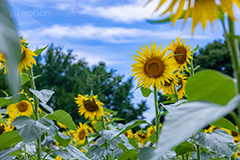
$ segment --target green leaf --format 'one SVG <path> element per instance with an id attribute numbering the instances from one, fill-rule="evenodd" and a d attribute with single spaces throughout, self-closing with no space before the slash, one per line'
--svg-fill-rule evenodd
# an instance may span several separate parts
<path id="1" fill-rule="evenodd" d="M 122 143 L 118 143 L 118 147 L 124 151 L 125 152 L 129 149 Z"/>
<path id="2" fill-rule="evenodd" d="M 116 121 L 124 121 L 126 119 L 115 117 L 111 120 Z"/>
<path id="3" fill-rule="evenodd" d="M 87 157 L 86 156 L 86 155 L 78 149 L 71 145 L 68 145 L 70 146 L 66 148 L 69 154 L 70 154 L 75 158 L 81 160 L 91 160 Z"/>
<path id="4" fill-rule="evenodd" d="M 165 120 L 161 130 L 161 134 L 159 139 L 158 142 L 158 146 L 162 146 L 158 148 L 157 149 L 155 159 L 156 159 L 167 151 L 175 146 L 180 143 L 184 141 L 195 132 L 206 126 L 208 124 L 219 119 L 219 118 L 224 116 L 236 108 L 237 108 L 240 102 L 240 95 L 239 95 L 235 97 L 226 105 L 225 106 L 221 106 L 217 104 L 206 102 L 191 102 L 182 104 L 176 107 L 170 112 L 165 116 Z"/>
<path id="5" fill-rule="evenodd" d="M 23 85 L 30 81 L 28 74 L 24 73 L 22 73 L 21 80 L 21 85 Z"/>
<path id="6" fill-rule="evenodd" d="M 151 159 L 153 155 L 155 150 L 153 148 L 147 147 L 143 147 L 145 148 L 142 148 L 138 154 L 138 159 L 140 160 L 144 160 Z"/>
<path id="7" fill-rule="evenodd" d="M 66 112 L 62 110 L 58 110 L 46 116 L 46 118 L 57 121 L 67 126 L 69 129 L 76 130 L 76 126 L 74 122 L 73 121 L 72 117 Z"/>
<path id="8" fill-rule="evenodd" d="M 120 160 L 135 159 L 136 159 L 136 158 L 138 155 L 138 151 L 134 149 L 131 149 L 127 151 L 122 154 L 118 159 L 119 160 Z"/>
<path id="9" fill-rule="evenodd" d="M 55 112 L 54 111 L 51 107 L 44 103 L 40 102 L 40 105 L 44 108 L 51 113 Z"/>
<path id="10" fill-rule="evenodd" d="M 210 124 L 216 127 L 219 127 L 231 130 L 231 131 L 238 132 L 234 124 L 230 121 L 225 118 L 222 118 L 218 120 L 215 122 Z"/>
<path id="11" fill-rule="evenodd" d="M 199 45 L 196 46 L 198 47 L 195 47 L 192 51 L 193 55 L 196 51 L 197 53 L 198 48 L 199 50 Z"/>
<path id="12" fill-rule="evenodd" d="M 138 143 L 136 139 L 132 138 L 128 138 L 129 143 L 137 150 L 138 150 Z"/>
<path id="13" fill-rule="evenodd" d="M 14 22 L 10 14 L 8 7 L 5 0 L 1 0 L 0 3 L 0 20 L 1 18 L 0 27 L 0 49 L 1 53 L 3 53 L 8 62 L 8 70 L 9 74 L 5 75 L 7 79 L 6 80 L 12 93 L 15 94 L 19 92 L 20 82 L 17 72 L 18 68 L 18 63 L 20 60 L 21 50 L 20 45 L 20 41 L 15 27 Z"/>
<path id="14" fill-rule="evenodd" d="M 28 143 L 33 141 L 42 135 L 45 131 L 50 130 L 54 123 L 51 121 L 45 118 L 43 118 L 37 121 L 35 121 L 32 119 L 28 117 L 24 116 L 19 116 L 21 117 L 17 117 L 13 122 L 12 125 L 17 128 L 17 130 L 19 134 L 22 138 L 25 143 Z"/>
<path id="15" fill-rule="evenodd" d="M 146 89 L 148 88 L 141 87 L 141 91 L 143 96 L 146 97 L 148 97 L 152 92 L 152 90 L 150 89 Z"/>
<path id="16" fill-rule="evenodd" d="M 102 128 L 103 130 L 103 125 L 101 121 L 97 121 L 94 125 L 95 128 L 98 133 Z"/>
<path id="17" fill-rule="evenodd" d="M 107 108 L 103 108 L 104 110 L 104 112 L 108 112 L 114 114 L 112 115 L 117 115 L 117 112 Z"/>
<path id="18" fill-rule="evenodd" d="M 183 155 L 185 153 L 195 151 L 195 146 L 192 144 L 186 141 L 184 141 L 184 142 L 180 144 L 176 147 L 175 151 L 177 154 L 178 155 Z"/>
<path id="19" fill-rule="evenodd" d="M 40 91 L 29 88 L 31 89 L 29 89 L 30 91 L 31 92 L 36 96 L 45 104 L 49 101 L 51 97 L 54 93 L 54 91 L 50 90 L 44 89 Z"/>
<path id="20" fill-rule="evenodd" d="M 140 125 L 141 124 L 149 124 L 144 120 L 135 120 L 133 121 L 132 121 L 128 123 L 123 126 L 123 129 L 118 132 L 117 133 L 111 140 L 115 139 L 116 138 L 120 135 L 127 131 L 128 130 L 129 130 L 135 127 Z"/>
<path id="21" fill-rule="evenodd" d="M 152 24 L 157 23 L 164 23 L 171 22 L 171 21 L 170 17 L 167 17 L 167 18 L 160 20 L 145 20 L 149 23 L 154 23 Z"/>
<path id="22" fill-rule="evenodd" d="M 10 97 L 1 97 L 0 100 L 0 108 L 4 106 L 5 106 L 15 103 L 20 102 L 22 100 L 28 100 L 25 94 L 17 94 L 17 95 Z"/>
<path id="23" fill-rule="evenodd" d="M 0 151 L 1 151 L 6 148 L 11 147 L 12 147 L 16 144 L 21 141 L 23 141 L 22 137 L 20 136 L 18 132 L 14 130 L 15 131 L 12 131 L 6 132 L 1 135 L 0 136 L 0 143 L 1 141 L 2 145 L 0 145 Z"/>
<path id="24" fill-rule="evenodd" d="M 149 138 L 152 144 L 153 142 L 153 144 L 156 143 L 156 134 L 152 134 Z"/>
<path id="25" fill-rule="evenodd" d="M 210 150 L 222 156 L 222 157 L 226 156 L 229 158 L 235 153 L 234 149 L 238 146 L 234 144 L 234 140 L 232 136 L 227 133 L 227 132 L 220 129 L 216 129 L 211 133 L 206 133 L 202 132 L 196 133 L 193 137 L 196 143 L 201 146 Z"/>
<path id="26" fill-rule="evenodd" d="M 64 147 L 68 146 L 70 139 L 71 138 L 65 135 L 60 132 L 57 132 L 54 138 L 54 139 L 58 141 L 60 145 Z"/>
<path id="27" fill-rule="evenodd" d="M 203 71 L 197 72 L 194 76 L 190 77 L 186 85 L 186 89 L 188 94 L 188 101 L 190 101 L 203 100 L 208 101 L 222 105 L 225 105 L 229 101 L 236 95 L 235 90 L 235 86 L 233 81 L 232 78 L 217 71 L 211 70 L 205 70 Z"/>
<path id="28" fill-rule="evenodd" d="M 49 45 L 45 46 L 45 47 L 34 51 L 34 53 L 38 55 L 39 54 L 43 52 L 48 46 Z"/>

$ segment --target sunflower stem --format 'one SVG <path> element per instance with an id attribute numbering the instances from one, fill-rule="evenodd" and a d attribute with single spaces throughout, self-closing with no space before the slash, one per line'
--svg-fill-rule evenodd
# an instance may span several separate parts
<path id="1" fill-rule="evenodd" d="M 240 92 L 240 72 L 239 55 L 238 40 L 236 39 L 235 34 L 234 23 L 230 17 L 228 17 L 229 33 L 225 32 L 225 36 L 227 41 L 230 54 L 232 59 L 232 63 L 234 72 L 234 76 L 237 80 L 236 89 L 236 94 L 239 94 Z M 238 122 L 240 119 L 240 106 L 239 104 L 238 111 Z M 238 128 L 240 128 L 240 125 L 236 122 L 238 124 Z"/>
<path id="2" fill-rule="evenodd" d="M 199 145 L 197 145 L 197 160 L 200 160 L 201 159 L 200 152 L 201 154 L 201 149 Z"/>
<path id="3" fill-rule="evenodd" d="M 33 94 L 34 102 L 34 112 L 36 121 L 39 120 L 39 112 L 38 114 L 39 101 L 37 97 Z M 41 138 L 40 136 L 37 140 L 36 148 L 37 154 L 37 160 L 41 160 Z M 30 80 L 31 88 L 35 90 L 36 90 L 36 86 L 35 84 L 33 70 L 34 69 L 30 68 L 29 78 Z"/>
<path id="4" fill-rule="evenodd" d="M 155 106 L 156 120 L 155 118 L 156 124 L 156 133 L 155 131 L 156 135 L 156 147 L 157 145 L 157 144 L 159 136 L 159 122 L 161 114 L 159 114 L 158 102 L 157 93 L 157 89 L 155 85 L 154 87 L 154 98 Z"/>

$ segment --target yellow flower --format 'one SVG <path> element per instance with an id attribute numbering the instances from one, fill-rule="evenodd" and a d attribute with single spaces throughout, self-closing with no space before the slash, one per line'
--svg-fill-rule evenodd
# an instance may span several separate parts
<path id="1" fill-rule="evenodd" d="M 77 98 L 76 96 L 75 99 L 77 101 L 75 101 L 79 108 L 78 112 L 79 112 L 80 115 L 83 115 L 84 113 L 84 117 L 87 119 L 88 117 L 91 121 L 92 120 L 96 117 L 98 119 L 100 119 L 102 116 L 104 114 L 102 105 L 105 105 L 98 100 L 98 96 L 96 95 L 92 97 L 86 97 L 82 95 L 78 94 Z"/>
<path id="2" fill-rule="evenodd" d="M 155 130 L 156 130 L 156 126 L 151 126 L 147 128 L 147 133 L 148 137 L 149 137 L 154 134 Z"/>
<path id="3" fill-rule="evenodd" d="M 145 142 L 146 141 L 147 141 L 149 137 L 148 136 L 145 132 L 141 131 L 137 131 L 135 134 L 134 138 L 137 139 L 140 144 L 144 144 Z"/>
<path id="4" fill-rule="evenodd" d="M 184 67 L 188 72 L 188 68 L 187 64 L 191 64 L 192 63 L 188 60 L 190 59 L 194 59 L 191 56 L 192 52 L 189 50 L 191 49 L 190 45 L 186 46 L 185 41 L 185 39 L 183 39 L 183 43 L 181 43 L 181 39 L 178 37 L 176 40 L 176 44 L 173 40 L 172 42 L 174 43 L 170 43 L 170 46 L 168 47 L 170 51 L 173 51 L 169 54 L 174 60 L 174 64 L 172 64 L 176 67 L 174 68 L 179 68 L 179 70 L 178 72 L 184 71 Z"/>
<path id="5" fill-rule="evenodd" d="M 219 7 L 216 2 L 216 0 L 195 0 L 194 3 L 193 7 L 191 7 L 191 3 L 194 1 L 188 0 L 172 0 L 172 1 L 168 8 L 164 11 L 162 15 L 167 14 L 165 13 L 171 12 L 171 20 L 173 25 L 175 24 L 176 20 L 177 20 L 182 17 L 182 16 L 184 12 L 184 6 L 188 5 L 187 6 L 187 9 L 184 16 L 185 22 L 190 17 L 192 17 L 192 32 L 193 34 L 195 28 L 200 21 L 204 30 L 206 26 L 208 21 L 210 21 L 213 25 L 213 21 L 219 18 L 220 12 Z M 235 19 L 233 12 L 233 4 L 235 3 L 240 9 L 240 1 L 238 0 L 220 0 L 220 7 L 223 12 L 228 14 L 234 21 Z M 161 0 L 156 10 L 159 10 L 167 1 L 168 0 Z M 178 8 L 175 13 L 173 11 L 176 6 Z"/>
<path id="6" fill-rule="evenodd" d="M 161 44 L 157 50 L 156 43 L 151 43 L 151 52 L 149 49 L 146 44 L 145 46 L 145 50 L 141 45 L 142 52 L 138 51 L 135 51 L 140 55 L 134 55 L 134 57 L 132 57 L 137 63 L 132 64 L 132 72 L 137 72 L 131 75 L 136 76 L 134 80 L 139 79 L 138 82 L 139 86 L 143 86 L 144 88 L 148 88 L 156 86 L 156 87 L 160 92 L 160 90 L 165 83 L 165 82 L 169 82 L 169 81 L 173 76 L 173 69 L 172 67 L 173 61 L 169 56 L 165 56 L 167 52 L 167 48 L 165 48 L 161 53 Z"/>
<path id="7" fill-rule="evenodd" d="M 54 142 L 57 147 L 60 148 L 61 148 L 61 146 L 59 142 L 57 141 Z"/>
<path id="8" fill-rule="evenodd" d="M 133 133 L 131 129 L 129 130 L 128 130 L 124 133 L 127 138 L 133 138 Z"/>
<path id="9" fill-rule="evenodd" d="M 2 117 L 1 112 L 0 114 L 0 120 Z"/>
<path id="10" fill-rule="evenodd" d="M 5 113 L 9 114 L 10 117 L 25 116 L 26 116 L 30 117 L 33 112 L 33 108 L 31 103 L 30 102 L 26 100 L 23 100 L 17 103 L 11 104 L 7 107 L 7 112 Z"/>
<path id="11" fill-rule="evenodd" d="M 74 138 L 74 139 L 77 143 L 77 144 L 81 145 L 85 143 L 86 136 L 89 134 L 89 130 L 88 132 L 89 126 L 86 124 L 82 124 L 80 121 L 78 128 L 77 126 L 77 131 L 73 134 Z"/>
<path id="12" fill-rule="evenodd" d="M 13 127 L 8 126 L 7 127 L 4 123 L 0 122 L 0 135 L 6 132 L 14 130 L 13 129 Z"/>
<path id="13" fill-rule="evenodd" d="M 177 79 L 177 78 L 174 74 L 174 77 L 170 79 L 169 78 L 169 82 L 166 81 L 164 85 L 162 87 L 162 92 L 164 92 L 164 95 L 169 94 L 175 94 L 175 86 L 178 86 L 179 85 Z"/>
<path id="14" fill-rule="evenodd" d="M 56 122 L 59 127 L 65 129 L 69 128 L 65 125 L 57 121 L 58 122 Z"/>
<path id="15" fill-rule="evenodd" d="M 62 160 L 62 157 L 58 156 L 55 156 L 57 157 L 53 160 Z"/>
<path id="16" fill-rule="evenodd" d="M 82 148 L 81 147 L 81 152 L 87 153 L 86 152 L 86 150 Z"/>
<path id="17" fill-rule="evenodd" d="M 185 94 L 186 96 L 186 90 L 185 89 L 187 81 L 186 78 L 187 80 L 187 75 L 185 74 L 179 74 L 181 75 L 177 75 L 178 80 L 179 79 L 178 83 L 180 87 L 179 87 L 177 91 L 178 95 L 178 98 L 181 99 L 182 99 Z"/>
<path id="18" fill-rule="evenodd" d="M 1 69 L 5 66 L 6 62 L 6 60 L 3 54 L 0 52 L 0 69 Z"/>

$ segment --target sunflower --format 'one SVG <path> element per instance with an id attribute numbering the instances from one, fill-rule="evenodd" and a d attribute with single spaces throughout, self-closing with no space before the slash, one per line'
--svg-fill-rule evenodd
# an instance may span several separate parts
<path id="1" fill-rule="evenodd" d="M 137 131 L 134 136 L 135 140 L 136 138 L 140 144 L 144 144 L 145 142 L 146 141 L 147 141 L 149 137 L 148 137 L 147 133 L 146 133 L 142 131 Z"/>
<path id="2" fill-rule="evenodd" d="M 175 86 L 178 86 L 179 85 L 177 79 L 177 78 L 174 74 L 174 77 L 170 79 L 169 78 L 169 82 L 165 82 L 165 83 L 162 87 L 162 92 L 164 92 L 164 95 L 169 94 L 175 94 Z"/>
<path id="3" fill-rule="evenodd" d="M 62 157 L 58 156 L 55 156 L 57 157 L 53 160 L 62 160 Z"/>
<path id="4" fill-rule="evenodd" d="M 69 128 L 65 125 L 57 121 L 58 122 L 56 122 L 59 127 L 65 129 Z"/>
<path id="5" fill-rule="evenodd" d="M 9 114 L 10 117 L 25 116 L 26 116 L 30 117 L 33 112 L 33 108 L 31 103 L 30 102 L 26 100 L 23 100 L 17 103 L 11 104 L 7 107 L 7 112 L 5 113 Z"/>
<path id="6" fill-rule="evenodd" d="M 179 87 L 177 91 L 178 95 L 179 100 L 180 99 L 182 99 L 185 94 L 186 96 L 186 90 L 185 89 L 187 81 L 186 79 L 188 78 L 186 74 L 180 74 L 182 75 L 177 75 L 177 78 L 180 80 L 178 81 Z"/>
<path id="7" fill-rule="evenodd" d="M 79 108 L 78 112 L 79 112 L 80 115 L 83 115 L 84 113 L 84 117 L 87 119 L 88 117 L 91 121 L 92 120 L 96 117 L 98 119 L 100 119 L 102 116 L 104 114 L 102 105 L 105 105 L 99 101 L 97 95 L 91 97 L 87 96 L 86 97 L 82 95 L 78 94 L 77 98 L 76 96 L 75 99 L 77 101 L 75 101 Z"/>
<path id="8" fill-rule="evenodd" d="M 172 0 L 170 6 L 161 14 L 164 15 L 169 12 L 171 12 L 171 17 L 172 25 L 174 25 L 177 19 L 178 20 L 179 19 L 184 15 L 184 18 L 185 22 L 190 17 L 192 17 L 192 32 L 193 34 L 195 28 L 200 21 L 204 30 L 206 26 L 208 21 L 210 21 L 213 25 L 213 21 L 219 18 L 219 16 L 221 13 L 220 9 L 219 11 L 219 6 L 217 5 L 216 0 L 195 0 L 193 6 L 191 6 L 192 0 Z M 220 0 L 220 7 L 223 12 L 228 14 L 228 15 L 232 20 L 236 19 L 233 12 L 233 6 L 234 2 L 240 9 L 240 1 L 238 0 Z M 161 0 L 156 10 L 159 10 L 167 1 L 168 0 Z M 175 7 L 179 8 L 174 13 L 173 11 Z M 184 14 L 184 6 L 188 6 Z"/>
<path id="9" fill-rule="evenodd" d="M 129 130 L 128 130 L 125 132 L 124 133 L 127 138 L 133 138 L 133 133 L 131 129 Z"/>
<path id="10" fill-rule="evenodd" d="M 151 43 L 151 52 L 149 49 L 146 44 L 145 46 L 145 50 L 141 45 L 142 52 L 138 51 L 135 51 L 140 55 L 134 55 L 134 57 L 132 57 L 137 63 L 132 64 L 132 72 L 137 72 L 131 75 L 135 77 L 136 75 L 135 80 L 139 78 L 138 82 L 139 86 L 144 86 L 142 87 L 148 88 L 156 86 L 156 87 L 159 91 L 163 85 L 167 82 L 173 77 L 173 70 L 174 68 L 172 66 L 173 62 L 172 58 L 169 58 L 169 56 L 165 56 L 167 52 L 168 49 L 166 47 L 161 53 L 161 44 L 157 50 L 156 43 Z"/>
<path id="11" fill-rule="evenodd" d="M 86 124 L 82 124 L 80 121 L 78 128 L 77 126 L 77 130 L 73 135 L 74 139 L 77 143 L 77 144 L 81 145 L 85 143 L 86 136 L 89 134 L 89 131 L 88 131 L 90 127 Z"/>
<path id="12" fill-rule="evenodd" d="M 14 130 L 13 129 L 13 127 L 8 126 L 1 122 L 0 123 L 0 135 L 6 132 Z"/>
<path id="13" fill-rule="evenodd" d="M 148 137 L 149 137 L 154 134 L 155 130 L 156 130 L 156 126 L 151 126 L 147 128 L 147 133 Z"/>
<path id="14" fill-rule="evenodd" d="M 3 54 L 0 52 L 0 69 L 4 68 L 5 64 L 6 64 L 6 60 Z"/>
<path id="15" fill-rule="evenodd" d="M 194 59 L 191 56 L 192 52 L 189 50 L 191 49 L 190 45 L 186 46 L 185 41 L 185 39 L 183 39 L 183 43 L 181 43 L 181 40 L 179 36 L 176 40 L 176 44 L 173 39 L 172 44 L 170 41 L 170 46 L 167 48 L 171 51 L 173 51 L 169 54 L 174 60 L 174 64 L 175 68 L 179 68 L 179 71 L 177 72 L 180 72 L 184 70 L 184 67 L 188 72 L 188 68 L 187 64 L 191 64 L 192 63 L 188 60 L 190 59 Z"/>

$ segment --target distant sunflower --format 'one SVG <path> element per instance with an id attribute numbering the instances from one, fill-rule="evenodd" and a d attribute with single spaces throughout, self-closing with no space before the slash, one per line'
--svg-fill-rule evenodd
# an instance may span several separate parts
<path id="1" fill-rule="evenodd" d="M 65 129 L 69 128 L 65 125 L 57 121 L 58 122 L 56 122 L 59 127 Z"/>
<path id="2" fill-rule="evenodd" d="M 77 143 L 77 144 L 81 145 L 85 143 L 85 140 L 87 136 L 89 133 L 88 128 L 89 130 L 89 126 L 86 124 L 82 124 L 80 121 L 78 128 L 77 126 L 77 131 L 73 134 L 74 138 L 74 139 Z"/>
<path id="3" fill-rule="evenodd" d="M 137 131 L 134 136 L 135 140 L 136 138 L 140 144 L 144 144 L 145 142 L 146 141 L 147 141 L 149 137 L 148 138 L 148 134 L 142 131 Z"/>
<path id="4" fill-rule="evenodd" d="M 79 112 L 80 115 L 83 115 L 84 113 L 84 117 L 87 119 L 88 117 L 91 121 L 92 120 L 96 117 L 98 119 L 100 119 L 102 116 L 104 114 L 102 105 L 105 105 L 98 100 L 98 96 L 96 95 L 92 97 L 86 97 L 82 95 L 78 94 L 77 98 L 76 96 L 75 99 L 77 101 L 75 101 L 79 108 L 78 112 Z"/>
<path id="5" fill-rule="evenodd" d="M 184 17 L 185 21 L 190 17 L 192 17 L 192 31 L 193 33 L 196 26 L 200 21 L 204 30 L 207 24 L 207 21 L 210 21 L 213 25 L 213 21 L 219 18 L 220 12 L 219 7 L 216 2 L 218 1 L 214 0 L 196 0 L 194 1 L 194 5 L 192 8 L 191 4 L 192 0 L 172 0 L 170 5 L 169 6 L 162 14 L 163 15 L 169 12 L 171 12 L 171 20 L 173 24 L 179 19 L 183 16 L 184 10 L 184 6 L 187 6 L 186 13 L 185 11 Z M 240 1 L 238 0 L 220 0 L 220 7 L 223 12 L 228 14 L 228 16 L 232 18 L 231 19 L 235 20 L 235 17 L 233 11 L 233 6 L 234 2 L 240 9 Z M 159 10 L 167 1 L 168 0 L 161 0 L 156 10 Z M 173 11 L 177 6 L 177 8 L 176 12 Z"/>
<path id="6" fill-rule="evenodd" d="M 164 92 L 164 95 L 169 94 L 175 94 L 175 86 L 178 86 L 179 85 L 177 79 L 177 78 L 174 74 L 174 77 L 170 79 L 169 78 L 169 82 L 165 82 L 165 83 L 162 87 L 162 92 Z"/>
<path id="7" fill-rule="evenodd" d="M 124 133 L 127 138 L 133 138 L 133 133 L 131 129 L 129 130 L 128 130 Z"/>
<path id="8" fill-rule="evenodd" d="M 182 75 L 177 75 L 178 80 L 179 79 L 178 83 L 180 87 L 179 87 L 177 91 L 178 95 L 178 98 L 181 99 L 185 96 L 183 95 L 186 95 L 186 90 L 185 89 L 187 81 L 186 79 L 188 78 L 186 74 L 180 74 Z"/>
<path id="9" fill-rule="evenodd" d="M 134 80 L 139 79 L 138 82 L 139 86 L 144 86 L 142 87 L 148 88 L 156 86 L 156 87 L 159 91 L 163 85 L 167 82 L 173 77 L 173 66 L 172 68 L 173 60 L 167 56 L 166 57 L 167 49 L 166 47 L 161 53 L 161 44 L 157 50 L 156 43 L 151 43 L 151 49 L 150 51 L 146 44 L 145 46 L 145 50 L 141 45 L 142 52 L 138 51 L 135 51 L 140 55 L 134 55 L 134 57 L 132 57 L 137 63 L 132 64 L 132 72 L 136 72 L 131 76 L 136 76 Z"/>
<path id="10" fill-rule="evenodd" d="M 189 60 L 190 59 L 194 59 L 191 56 L 192 52 L 189 50 L 191 49 L 190 45 L 186 46 L 185 41 L 185 39 L 183 39 L 183 43 L 181 43 L 181 39 L 178 37 L 176 40 L 176 44 L 173 39 L 172 43 L 173 42 L 172 44 L 170 41 L 170 46 L 168 47 L 170 51 L 173 51 L 170 54 L 171 58 L 172 56 L 174 60 L 174 64 L 175 68 L 179 68 L 179 72 L 183 71 L 184 69 L 185 68 L 188 72 L 188 68 L 187 64 L 191 64 Z"/>
<path id="11" fill-rule="evenodd" d="M 53 160 L 62 160 L 62 157 L 58 156 L 55 156 L 57 157 Z"/>
<path id="12" fill-rule="evenodd" d="M 26 100 L 23 100 L 17 103 L 11 104 L 7 107 L 7 112 L 5 113 L 9 114 L 10 117 L 25 116 L 26 116 L 30 117 L 33 112 L 33 108 L 31 103 L 30 102 Z"/>
<path id="13" fill-rule="evenodd" d="M 4 124 L 5 123 L 0 122 L 0 135 L 6 132 L 14 130 L 13 129 L 13 128 Z"/>
<path id="14" fill-rule="evenodd" d="M 154 134 L 155 130 L 156 130 L 156 126 L 151 126 L 147 128 L 147 133 L 148 137 L 149 137 Z"/>
<path id="15" fill-rule="evenodd" d="M 6 60 L 3 54 L 0 52 L 0 69 L 4 68 L 5 64 L 6 64 Z"/>

